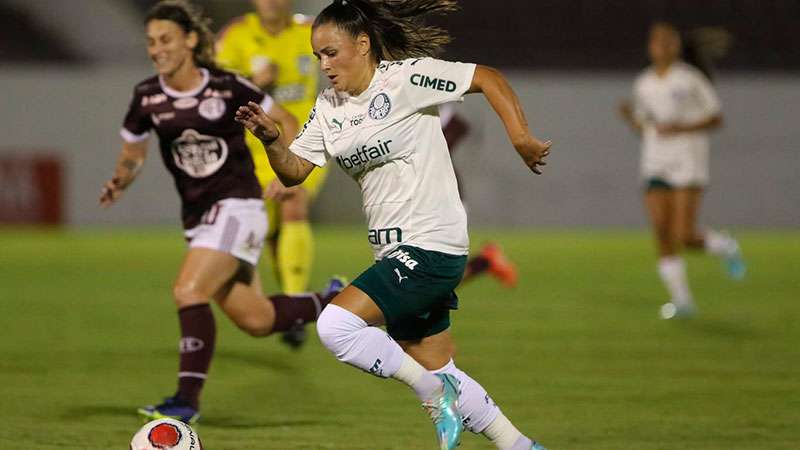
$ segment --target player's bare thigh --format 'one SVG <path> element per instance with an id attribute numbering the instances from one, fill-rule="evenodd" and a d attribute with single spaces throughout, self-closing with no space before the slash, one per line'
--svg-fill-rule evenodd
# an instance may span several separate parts
<path id="1" fill-rule="evenodd" d="M 308 219 L 310 197 L 307 190 L 301 186 L 290 188 L 286 196 L 280 200 L 280 213 L 282 222 L 305 221 Z"/>
<path id="2" fill-rule="evenodd" d="M 436 370 L 445 366 L 454 355 L 455 347 L 449 329 L 432 336 L 413 341 L 397 341 L 407 353 L 424 367 L 429 370 Z M 382 312 L 376 303 L 365 293 L 356 287 L 350 285 L 338 295 L 331 303 L 349 311 L 359 317 L 371 326 L 381 326 L 386 322 Z"/>
<path id="3" fill-rule="evenodd" d="M 702 248 L 704 243 L 702 235 L 697 230 L 697 219 L 699 207 L 704 189 L 697 187 L 674 189 L 674 209 L 672 229 L 674 234 L 674 239 L 689 248 Z"/>
<path id="4" fill-rule="evenodd" d="M 338 306 L 350 312 L 359 317 L 371 326 L 381 326 L 386 322 L 383 313 L 375 302 L 365 293 L 360 289 L 350 284 L 340 293 L 334 298 L 331 304 Z"/>
<path id="5" fill-rule="evenodd" d="M 660 256 L 667 256 L 674 255 L 677 251 L 677 247 L 672 230 L 673 194 L 675 190 L 669 189 L 649 189 L 645 194 L 645 204 L 654 233 L 657 240 L 658 248 Z"/>
<path id="6" fill-rule="evenodd" d="M 213 297 L 226 315 L 242 330 L 252 336 L 260 337 L 271 334 L 275 320 L 275 309 L 273 304 L 265 298 L 259 273 L 255 268 L 245 263 L 241 263 L 240 268 L 236 275 Z"/>
<path id="7" fill-rule="evenodd" d="M 186 253 L 173 289 L 174 299 L 179 309 L 199 304 L 207 304 L 217 292 L 225 286 L 238 270 L 239 262 L 235 257 L 227 253 L 207 248 L 190 248 Z"/>

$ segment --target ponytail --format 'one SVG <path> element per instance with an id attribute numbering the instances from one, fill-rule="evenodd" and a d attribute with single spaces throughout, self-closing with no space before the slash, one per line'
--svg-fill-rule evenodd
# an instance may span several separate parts
<path id="1" fill-rule="evenodd" d="M 193 52 L 193 58 L 197 66 L 209 68 L 215 68 L 214 55 L 214 36 L 210 28 L 211 20 L 203 15 L 202 10 L 187 0 L 162 0 L 152 7 L 146 15 L 144 23 L 146 24 L 153 20 L 166 20 L 174 22 L 186 33 L 195 32 L 198 36 L 198 43 Z"/>
<path id="2" fill-rule="evenodd" d="M 685 62 L 694 66 L 704 74 L 709 80 L 713 81 L 714 72 L 714 64 L 716 60 L 720 59 L 726 55 L 730 47 L 732 39 L 730 34 L 724 28 L 708 27 L 693 30 L 682 37 L 682 49 L 683 59 Z"/>
<path id="3" fill-rule="evenodd" d="M 399 60 L 416 57 L 437 56 L 443 51 L 443 46 L 452 41 L 447 31 L 437 27 L 425 25 L 424 20 L 431 15 L 441 15 L 458 9 L 456 0 L 335 0 L 318 15 L 313 24 L 314 28 L 324 24 L 333 23 L 354 37 L 364 33 L 369 37 L 371 45 L 371 53 L 376 62 L 384 60 Z"/>

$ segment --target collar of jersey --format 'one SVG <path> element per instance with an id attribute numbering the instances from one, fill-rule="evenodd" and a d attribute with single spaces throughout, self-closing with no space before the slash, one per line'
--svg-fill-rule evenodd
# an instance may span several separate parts
<path id="1" fill-rule="evenodd" d="M 379 76 L 380 71 L 378 70 L 378 66 L 376 66 L 375 71 L 371 80 L 367 88 L 360 94 L 356 96 L 352 96 L 348 93 L 344 94 L 352 100 L 360 100 L 364 99 L 368 97 L 371 89 L 376 82 Z"/>
<path id="2" fill-rule="evenodd" d="M 203 77 L 203 81 L 198 87 L 188 91 L 179 91 L 171 88 L 163 81 L 163 77 L 159 75 L 159 82 L 162 89 L 169 96 L 174 98 L 193 97 L 200 93 L 204 89 L 208 83 L 210 78 L 210 75 L 208 70 L 204 68 L 200 68 Z"/>

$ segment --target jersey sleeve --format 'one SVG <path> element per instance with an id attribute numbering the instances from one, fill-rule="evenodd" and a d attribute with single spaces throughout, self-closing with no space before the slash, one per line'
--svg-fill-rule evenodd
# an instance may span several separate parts
<path id="1" fill-rule="evenodd" d="M 251 101 L 260 105 L 265 112 L 269 112 L 275 103 L 273 98 L 259 89 L 257 86 L 247 79 L 239 75 L 235 75 L 234 89 L 233 90 L 235 98 L 239 106 L 244 105 Z"/>
<path id="2" fill-rule="evenodd" d="M 150 136 L 150 131 L 153 126 L 151 118 L 143 109 L 144 97 L 135 89 L 134 93 L 120 131 L 120 135 L 125 142 L 130 143 L 136 143 L 144 141 Z"/>
<path id="3" fill-rule="evenodd" d="M 708 78 L 701 73 L 694 74 L 695 82 L 695 94 L 699 102 L 701 109 L 705 116 L 712 117 L 719 114 L 721 110 L 721 104 L 716 92 Z"/>
<path id="4" fill-rule="evenodd" d="M 311 111 L 308 119 L 295 139 L 290 146 L 289 150 L 296 155 L 306 160 L 319 167 L 323 167 L 327 161 L 327 155 L 325 148 L 323 130 L 317 112 L 317 105 Z"/>
<path id="5" fill-rule="evenodd" d="M 471 85 L 476 68 L 475 64 L 445 61 L 432 58 L 422 58 L 420 59 L 412 60 L 404 67 L 405 75 L 404 86 L 409 100 L 413 106 L 419 109 L 455 101 L 461 101 Z"/>

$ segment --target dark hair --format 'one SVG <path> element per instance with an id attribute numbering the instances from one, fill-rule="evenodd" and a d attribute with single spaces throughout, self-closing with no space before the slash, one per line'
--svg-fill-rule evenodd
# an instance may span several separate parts
<path id="1" fill-rule="evenodd" d="M 425 25 L 424 20 L 430 15 L 447 13 L 457 9 L 457 0 L 335 0 L 316 17 L 313 28 L 329 23 L 334 24 L 354 37 L 364 32 L 370 39 L 372 55 L 377 62 L 384 60 L 398 60 L 417 57 L 435 56 L 441 53 L 443 46 L 452 41 L 449 34 L 441 28 Z"/>
<path id="2" fill-rule="evenodd" d="M 198 36 L 198 43 L 193 52 L 194 61 L 198 66 L 210 68 L 215 67 L 214 58 L 214 36 L 210 29 L 211 20 L 204 16 L 200 8 L 186 0 L 162 0 L 152 7 L 145 16 L 144 24 L 147 24 L 153 20 L 166 20 L 174 22 L 186 33 L 195 32 Z"/>
<path id="3" fill-rule="evenodd" d="M 730 33 L 723 28 L 713 27 L 703 27 L 694 29 L 684 34 L 682 41 L 682 51 L 684 61 L 698 68 L 709 80 L 713 81 L 714 73 L 714 66 L 716 61 L 726 56 L 730 47 L 732 40 Z"/>
<path id="4" fill-rule="evenodd" d="M 713 81 L 715 61 L 725 56 L 729 49 L 731 42 L 731 35 L 724 28 L 710 27 L 697 28 L 687 32 L 682 32 L 672 23 L 668 21 L 658 21 L 653 23 L 651 29 L 658 27 L 664 27 L 675 33 L 681 40 L 681 59 L 701 71 L 709 80 Z"/>

